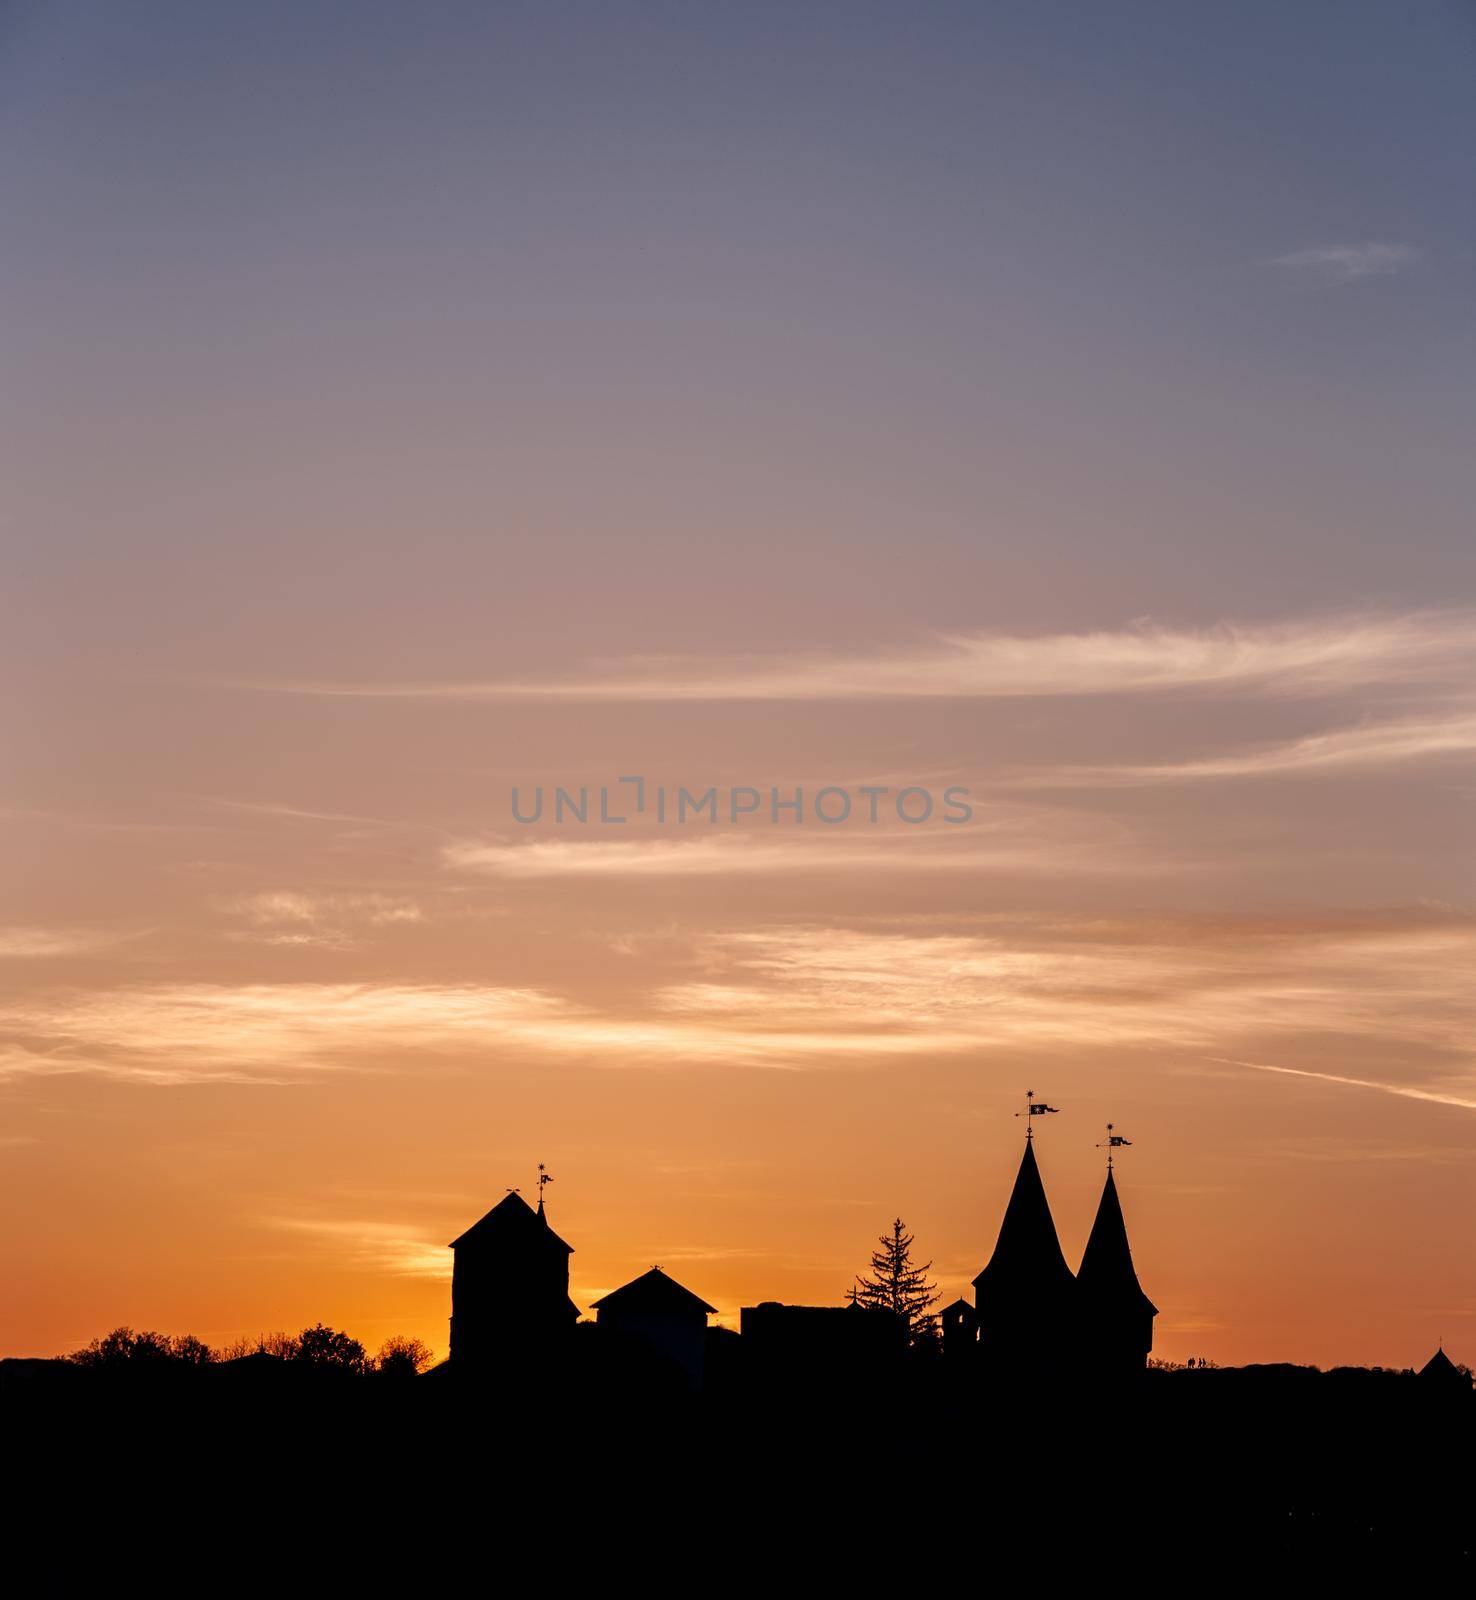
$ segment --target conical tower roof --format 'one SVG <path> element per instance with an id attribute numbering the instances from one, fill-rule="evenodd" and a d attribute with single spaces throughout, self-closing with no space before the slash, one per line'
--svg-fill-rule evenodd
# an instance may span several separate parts
<path id="1" fill-rule="evenodd" d="M 973 1281 L 979 1310 L 985 1311 L 989 1303 L 1022 1297 L 1052 1297 L 1069 1292 L 1073 1277 L 1063 1255 L 1035 1157 L 1033 1140 L 1027 1139 L 1024 1153 L 991 1259 Z"/>
<path id="2" fill-rule="evenodd" d="M 1133 1264 L 1124 1220 L 1112 1170 L 1109 1168 L 1103 1192 L 1077 1275 L 1077 1283 L 1083 1294 L 1093 1299 L 1114 1300 L 1125 1305 L 1137 1302 L 1155 1316 L 1158 1312 L 1141 1288 Z"/>

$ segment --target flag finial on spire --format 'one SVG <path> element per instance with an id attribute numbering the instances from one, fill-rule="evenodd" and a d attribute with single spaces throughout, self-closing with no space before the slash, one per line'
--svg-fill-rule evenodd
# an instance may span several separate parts
<path id="1" fill-rule="evenodd" d="M 1025 1116 L 1027 1120 L 1027 1142 L 1033 1141 L 1033 1118 L 1040 1115 L 1059 1113 L 1059 1108 L 1048 1105 L 1044 1101 L 1036 1102 L 1033 1090 L 1026 1089 L 1026 1109 L 1022 1112 L 1016 1112 L 1015 1116 Z"/>
<path id="2" fill-rule="evenodd" d="M 1117 1149 L 1130 1146 L 1132 1141 L 1115 1132 L 1115 1125 L 1109 1121 L 1107 1125 L 1107 1139 L 1099 1142 L 1097 1148 L 1108 1148 L 1107 1168 L 1109 1172 L 1113 1170 L 1114 1161 L 1112 1152 Z"/>

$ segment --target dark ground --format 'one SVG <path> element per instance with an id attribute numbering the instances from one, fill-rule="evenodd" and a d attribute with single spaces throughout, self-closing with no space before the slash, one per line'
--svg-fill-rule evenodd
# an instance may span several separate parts
<path id="1" fill-rule="evenodd" d="M 707 1393 L 684 1395 L 668 1370 L 588 1340 L 562 1362 L 515 1360 L 481 1380 L 445 1368 L 411 1379 L 314 1369 L 266 1358 L 156 1371 L 85 1371 L 63 1362 L 0 1362 L 4 1455 L 22 1490 L 9 1499 L 12 1550 L 33 1538 L 47 1555 L 37 1593 L 73 1591 L 83 1564 L 156 1585 L 202 1592 L 249 1572 L 346 1581 L 348 1574 L 427 1573 L 452 1557 L 482 1563 L 483 1589 L 527 1558 L 559 1585 L 612 1582 L 635 1563 L 641 1585 L 934 1589 L 965 1581 L 970 1589 L 1032 1569 L 1058 1577 L 1091 1570 L 1105 1587 L 1152 1581 L 1196 1588 L 1222 1578 L 1417 1583 L 1469 1581 L 1476 1516 L 1476 1395 L 1435 1391 L 1408 1372 L 1271 1367 L 1153 1372 L 1113 1390 L 1040 1383 L 1033 1392 L 963 1383 L 937 1359 L 857 1372 L 812 1370 L 797 1378 L 746 1369 L 737 1346 L 714 1347 Z"/>

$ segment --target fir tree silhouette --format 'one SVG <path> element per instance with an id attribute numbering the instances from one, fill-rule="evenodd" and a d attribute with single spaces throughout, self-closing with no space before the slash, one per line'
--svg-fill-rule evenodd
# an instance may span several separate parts
<path id="1" fill-rule="evenodd" d="M 914 1237 L 907 1233 L 902 1219 L 895 1218 L 889 1235 L 880 1236 L 878 1249 L 871 1256 L 871 1275 L 858 1280 L 854 1298 L 861 1305 L 889 1310 L 906 1324 L 910 1344 L 929 1343 L 936 1336 L 935 1319 L 930 1309 L 937 1301 L 936 1285 L 927 1281 L 931 1261 L 915 1267 L 910 1259 Z"/>

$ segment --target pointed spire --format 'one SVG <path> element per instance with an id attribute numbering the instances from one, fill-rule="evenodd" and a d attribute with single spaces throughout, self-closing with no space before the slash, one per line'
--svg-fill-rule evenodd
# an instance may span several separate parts
<path id="1" fill-rule="evenodd" d="M 1077 1283 L 1083 1292 L 1093 1298 L 1110 1298 L 1128 1304 L 1138 1301 L 1156 1315 L 1156 1309 L 1142 1290 L 1136 1275 L 1113 1171 L 1109 1168 L 1100 1202 L 1077 1275 Z"/>
<path id="2" fill-rule="evenodd" d="M 982 1312 L 986 1301 L 1034 1293 L 1051 1294 L 1068 1290 L 1073 1278 L 1062 1251 L 1037 1164 L 1033 1141 L 1028 1139 L 991 1260 L 974 1280 L 976 1299 Z"/>

